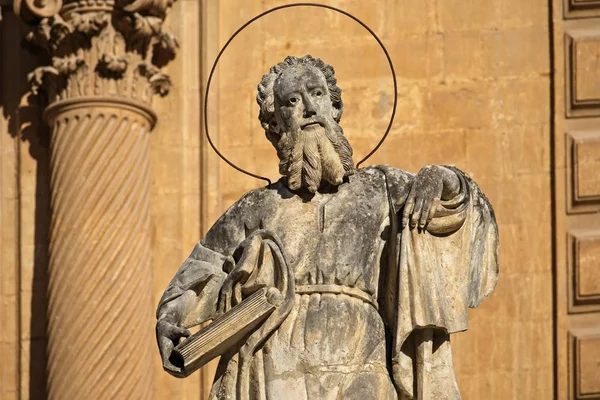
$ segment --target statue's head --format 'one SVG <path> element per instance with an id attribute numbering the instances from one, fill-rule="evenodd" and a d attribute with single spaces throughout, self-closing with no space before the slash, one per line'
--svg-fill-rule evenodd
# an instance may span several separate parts
<path id="1" fill-rule="evenodd" d="M 272 67 L 269 73 L 264 75 L 258 87 L 257 101 L 260 107 L 259 118 L 267 137 L 275 147 L 280 160 L 279 171 L 288 178 L 288 185 L 293 191 L 303 187 L 314 193 L 324 181 L 337 186 L 342 183 L 344 176 L 349 175 L 353 170 L 352 150 L 339 125 L 343 110 L 341 95 L 341 89 L 337 86 L 333 68 L 319 59 L 308 55 L 300 58 L 289 56 L 282 62 Z"/>

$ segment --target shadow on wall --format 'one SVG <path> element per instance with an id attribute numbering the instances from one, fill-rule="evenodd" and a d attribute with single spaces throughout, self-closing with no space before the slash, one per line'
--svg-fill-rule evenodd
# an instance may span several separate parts
<path id="1" fill-rule="evenodd" d="M 21 376 L 21 397 L 28 391 L 30 400 L 46 399 L 46 327 L 47 321 L 48 251 L 50 220 L 50 174 L 49 129 L 42 120 L 43 100 L 30 92 L 26 76 L 37 66 L 45 62 L 43 52 L 34 53 L 23 39 L 28 27 L 10 11 L 2 10 L 2 19 L 0 23 L 1 50 L 0 55 L 2 61 L 0 106 L 8 123 L 8 134 L 20 140 L 21 155 L 17 156 L 19 180 L 18 190 L 19 228 L 18 246 L 20 254 L 18 265 L 20 314 L 16 317 L 21 330 L 18 340 L 20 363 L 19 375 L 28 374 L 29 387 L 23 387 L 24 381 Z M 29 360 L 24 360 L 23 352 L 28 346 L 30 351 Z M 32 270 L 34 274 L 23 274 L 23 270 Z M 24 153 L 23 145 L 27 148 L 30 159 Z M 34 230 L 23 227 L 34 223 Z M 22 233 L 33 231 L 32 237 Z M 23 327 L 28 327 L 28 331 L 23 331 Z"/>

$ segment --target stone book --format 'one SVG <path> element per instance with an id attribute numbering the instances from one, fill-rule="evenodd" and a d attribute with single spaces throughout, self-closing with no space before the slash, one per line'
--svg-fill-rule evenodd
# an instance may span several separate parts
<path id="1" fill-rule="evenodd" d="M 186 339 L 175 347 L 171 355 L 170 360 L 173 364 L 181 369 L 179 377 L 187 377 L 214 358 L 218 357 L 252 331 L 274 311 L 281 297 L 279 290 L 272 288 L 262 288 L 241 302 L 200 330 Z"/>

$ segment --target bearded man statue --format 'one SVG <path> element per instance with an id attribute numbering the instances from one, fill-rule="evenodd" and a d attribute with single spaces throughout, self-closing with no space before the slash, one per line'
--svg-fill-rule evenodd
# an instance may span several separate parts
<path id="1" fill-rule="evenodd" d="M 220 317 L 261 288 L 277 288 L 285 297 L 277 309 L 257 328 L 222 349 L 210 399 L 375 399 L 460 399 L 453 370 L 449 334 L 467 330 L 467 308 L 476 306 L 494 290 L 498 277 L 498 233 L 492 206 L 473 180 L 453 166 L 425 166 L 416 175 L 385 165 L 355 169 L 351 148 L 339 124 L 344 108 L 332 67 L 311 56 L 288 57 L 264 75 L 258 87 L 259 118 L 267 137 L 278 152 L 280 181 L 249 192 L 229 208 L 200 241 L 171 281 L 158 305 L 156 333 L 165 370 L 177 375 L 180 368 L 172 363 L 171 353 L 182 337 L 190 335 L 186 328 Z"/>

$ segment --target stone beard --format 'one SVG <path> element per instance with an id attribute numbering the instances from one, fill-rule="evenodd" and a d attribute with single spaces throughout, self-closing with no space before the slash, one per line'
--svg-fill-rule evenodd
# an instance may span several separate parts
<path id="1" fill-rule="evenodd" d="M 457 168 L 431 165 L 414 174 L 385 165 L 354 169 L 351 148 L 339 124 L 344 109 L 332 66 L 310 56 L 287 58 L 264 75 L 258 87 L 259 120 L 280 159 L 279 168 L 282 178 L 269 186 L 250 191 L 229 208 L 200 241 L 169 284 L 158 304 L 156 334 L 165 371 L 181 377 L 183 368 L 172 363 L 171 353 L 190 327 L 212 320 L 233 318 L 232 307 L 247 304 L 248 297 L 266 288 L 280 294 L 276 309 L 248 333 L 232 342 L 223 342 L 218 349 L 219 360 L 210 400 L 295 400 L 352 399 L 361 400 L 460 399 L 452 364 L 449 334 L 467 330 L 467 308 L 476 307 L 494 290 L 498 277 L 498 231 L 492 207 L 475 182 Z M 228 333 L 234 334 L 241 329 L 233 323 Z"/>
<path id="2" fill-rule="evenodd" d="M 292 131 L 282 133 L 281 138 L 276 146 L 280 160 L 279 171 L 282 175 L 287 176 L 290 189 L 297 190 L 301 187 L 307 188 L 310 192 L 315 193 L 321 184 L 322 180 L 334 185 L 338 185 L 342 183 L 344 177 L 352 172 L 354 168 L 352 157 L 352 150 L 339 125 L 331 118 L 329 122 L 324 118 L 313 118 L 303 121 L 306 127 L 295 126 Z"/>

